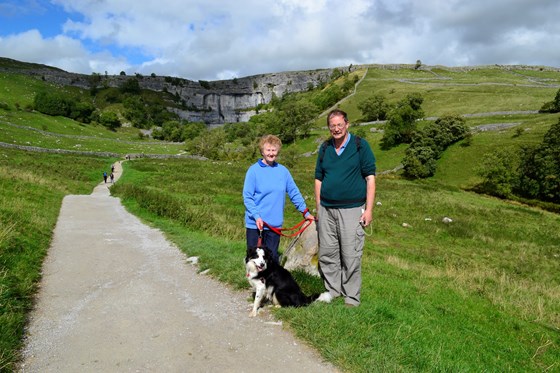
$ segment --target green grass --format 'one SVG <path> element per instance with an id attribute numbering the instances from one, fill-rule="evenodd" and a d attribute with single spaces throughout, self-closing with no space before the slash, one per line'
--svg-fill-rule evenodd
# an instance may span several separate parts
<path id="1" fill-rule="evenodd" d="M 369 95 L 378 94 L 385 96 L 388 102 L 395 103 L 410 93 L 420 92 L 424 98 L 424 102 L 422 106 L 426 116 L 439 116 L 448 113 L 466 114 L 505 111 L 521 111 L 538 110 L 544 102 L 551 101 L 558 88 L 559 72 L 541 72 L 542 79 L 552 79 L 544 84 L 537 84 L 530 79 L 540 76 L 538 71 L 530 71 L 531 77 L 502 70 L 489 69 L 482 69 L 464 72 L 441 70 L 436 71 L 437 75 L 424 70 L 387 70 L 376 68 L 369 68 L 366 78 L 361 82 L 359 89 L 360 93 L 350 98 L 341 105 L 342 109 L 348 112 L 351 121 L 358 121 L 362 118 L 361 113 L 357 108 L 358 103 Z"/>
<path id="2" fill-rule="evenodd" d="M 86 125 L 61 117 L 52 117 L 36 113 L 30 113 L 22 111 L 7 111 L 0 109 L 0 142 L 17 145 L 30 146 L 52 149 L 66 149 L 79 151 L 100 152 L 110 152 L 120 154 L 136 153 L 155 154 L 179 154 L 184 152 L 185 144 L 177 143 L 166 143 L 144 140 L 140 140 L 137 129 L 125 128 L 115 132 L 107 130 L 104 126 L 90 124 Z"/>
<path id="3" fill-rule="evenodd" d="M 64 117 L 54 117 L 31 111 L 25 110 L 27 106 L 32 105 L 36 91 L 47 89 L 54 90 L 56 88 L 37 79 L 16 74 L 0 73 L 0 103 L 8 104 L 8 109 L 0 108 L 0 142 L 18 145 L 55 149 L 66 149 L 79 151 L 100 152 L 110 152 L 124 155 L 130 153 L 163 154 L 179 154 L 184 152 L 185 148 L 184 144 L 155 142 L 140 139 L 138 129 L 129 127 L 120 128 L 117 132 L 111 131 L 100 125 L 86 124 L 79 123 Z M 70 91 L 76 91 L 76 88 L 66 88 Z"/>
<path id="4" fill-rule="evenodd" d="M 13 363 L 18 359 L 18 351 L 22 346 L 22 338 L 27 316 L 33 305 L 33 299 L 40 276 L 41 265 L 51 241 L 53 230 L 57 220 L 62 200 L 65 195 L 90 193 L 94 186 L 100 182 L 102 169 L 108 169 L 113 160 L 101 158 L 32 153 L 0 148 L 0 316 L 0 371 L 13 371 Z"/>
<path id="5" fill-rule="evenodd" d="M 480 182 L 475 171 L 483 153 L 499 147 L 539 143 L 550 125 L 558 121 L 559 115 L 519 114 L 496 115 L 466 118 L 469 126 L 500 123 L 519 123 L 516 128 L 476 133 L 470 146 L 453 145 L 441 157 L 435 177 L 421 182 L 402 181 L 397 173 L 378 177 L 377 201 L 371 235 L 367 237 L 363 260 L 362 306 L 355 309 L 346 309 L 339 298 L 331 304 L 315 304 L 305 309 L 281 309 L 272 311 L 290 330 L 316 348 L 328 360 L 344 371 L 557 371 L 560 367 L 560 215 L 465 191 Z M 181 159 L 157 160 L 143 159 L 124 163 L 124 175 L 112 189 L 130 211 L 160 228 L 183 252 L 200 257 L 200 270 L 210 269 L 210 274 L 250 295 L 242 264 L 246 244 L 241 193 L 245 171 L 254 160 L 242 162 L 216 162 Z M 22 343 L 23 329 L 40 276 L 41 264 L 48 248 L 64 195 L 90 193 L 114 159 L 26 152 L 0 148 L 0 371 L 13 371 Z M 463 114 L 535 110 L 554 97 L 560 80 L 559 72 L 486 67 L 477 69 L 387 70 L 371 67 L 355 95 L 341 104 L 353 123 L 361 119 L 356 103 L 373 93 L 383 93 L 394 103 L 412 91 L 423 94 L 426 117 L 452 112 Z M 22 110 L 45 84 L 37 79 L 0 72 L 0 100 L 10 108 L 0 110 L 0 142 L 60 149 L 137 153 L 179 154 L 185 146 L 140 141 L 137 129 L 121 128 L 117 132 Z M 313 207 L 313 177 L 315 156 L 301 157 L 290 170 L 309 206 Z M 366 137 L 376 154 L 378 172 L 392 170 L 400 164 L 406 145 L 383 152 L 379 147 L 381 134 L 367 132 Z M 328 136 L 324 118 L 318 118 L 311 137 L 290 145 L 300 154 L 316 151 L 322 140 Z M 297 271 L 294 275 L 306 293 L 323 291 L 321 279 Z M 301 217 L 287 202 L 285 226 L 293 226 Z M 452 224 L 441 223 L 444 215 L 453 219 Z M 281 250 L 289 244 L 289 239 L 282 239 Z M 0 64 L 13 63 L 0 58 Z"/>
<path id="6" fill-rule="evenodd" d="M 508 370 L 537 371 L 556 366 L 560 353 L 558 344 L 560 336 L 560 247 L 559 216 L 554 214 L 451 188 L 443 188 L 435 182 L 416 183 L 390 178 L 379 178 L 377 199 L 383 204 L 376 207 L 372 235 L 367 238 L 363 262 L 364 279 L 361 308 L 347 310 L 339 300 L 330 305 L 314 305 L 306 309 L 282 309 L 275 312 L 295 333 L 318 349 L 324 357 L 346 371 L 364 371 L 365 367 L 377 366 L 380 370 L 429 371 L 433 370 L 450 371 Z M 244 234 L 241 195 L 242 181 L 247 165 L 189 160 L 156 161 L 143 160 L 125 164 L 124 177 L 111 189 L 131 211 L 159 226 L 186 254 L 200 256 L 201 268 L 236 287 L 248 289 L 243 277 Z M 310 205 L 312 185 L 309 166 L 302 163 L 293 168 L 294 177 Z M 323 290 L 316 278 L 302 274 L 298 279 L 308 293 Z M 288 205 L 285 212 L 288 226 L 300 218 Z M 440 222 L 445 215 L 453 218 L 451 225 Z M 285 247 L 290 241 L 284 238 L 281 247 Z M 403 228 L 405 222 L 413 227 Z"/>

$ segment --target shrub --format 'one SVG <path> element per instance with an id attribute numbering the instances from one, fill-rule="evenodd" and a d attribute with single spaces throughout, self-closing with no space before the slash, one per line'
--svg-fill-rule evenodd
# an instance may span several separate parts
<path id="1" fill-rule="evenodd" d="M 556 124 L 552 125 L 545 135 L 542 143 L 535 147 L 526 147 L 521 149 L 520 173 L 518 186 L 516 190 L 517 194 L 522 196 L 556 203 L 560 203 L 560 119 Z"/>
<path id="2" fill-rule="evenodd" d="M 325 110 L 336 104 L 341 99 L 346 96 L 342 88 L 337 85 L 332 85 L 314 94 L 311 98 L 312 103 L 317 106 L 319 110 Z"/>
<path id="3" fill-rule="evenodd" d="M 416 130 L 416 121 L 424 116 L 421 106 L 423 99 L 419 93 L 410 93 L 394 107 L 390 112 L 388 116 L 388 122 L 385 129 L 384 135 L 381 141 L 381 145 L 382 149 L 386 150 L 402 143 L 410 143 L 413 135 Z"/>
<path id="4" fill-rule="evenodd" d="M 99 119 L 100 124 L 101 124 L 111 130 L 114 130 L 122 125 L 119 119 L 117 114 L 113 112 L 104 112 L 100 114 Z"/>
<path id="5" fill-rule="evenodd" d="M 511 196 L 516 184 L 519 179 L 518 171 L 519 157 L 519 153 L 510 148 L 498 149 L 484 155 L 480 165 L 477 169 L 477 174 L 483 178 L 483 182 L 479 186 L 482 192 L 503 198 L 507 198 Z"/>
<path id="6" fill-rule="evenodd" d="M 385 120 L 390 109 L 390 105 L 385 102 L 384 96 L 380 95 L 374 95 L 369 97 L 362 101 L 358 104 L 358 108 L 362 113 L 364 121 L 370 121 Z"/>
<path id="7" fill-rule="evenodd" d="M 444 115 L 433 122 L 425 126 L 424 130 L 414 133 L 411 144 L 407 150 L 403 162 L 405 176 L 412 178 L 426 178 L 434 175 L 436 170 L 436 161 L 440 158 L 442 153 L 452 144 L 463 139 L 471 133 L 464 118 L 458 115 Z"/>
<path id="8" fill-rule="evenodd" d="M 199 80 L 199 84 L 202 85 L 200 86 L 206 89 L 210 89 L 211 87 L 209 82 L 204 80 Z"/>
<path id="9" fill-rule="evenodd" d="M 128 78 L 121 84 L 120 89 L 122 93 L 126 93 L 134 95 L 140 94 L 141 90 L 139 82 L 140 81 L 136 78 Z"/>
<path id="10" fill-rule="evenodd" d="M 205 124 L 201 122 L 195 122 L 193 123 L 186 123 L 183 128 L 183 133 L 185 141 L 186 140 L 191 140 L 202 134 L 207 129 Z"/>
<path id="11" fill-rule="evenodd" d="M 221 155 L 222 147 L 225 142 L 225 131 L 221 128 L 217 128 L 212 130 L 206 130 L 204 131 L 192 141 L 188 144 L 187 148 L 191 153 L 209 158 L 215 160 L 221 160 Z"/>
<path id="12" fill-rule="evenodd" d="M 61 94 L 57 93 L 38 92 L 35 96 L 34 100 L 34 104 L 35 110 L 47 115 L 56 116 L 69 116 L 71 109 L 74 104 L 73 100 L 71 98 Z"/>
<path id="13" fill-rule="evenodd" d="M 429 146 L 421 146 L 417 147 L 409 147 L 406 151 L 403 161 L 404 173 L 406 177 L 413 178 L 426 178 L 434 175 L 436 170 L 436 162 L 437 156 L 434 150 Z"/>
<path id="14" fill-rule="evenodd" d="M 286 167 L 291 168 L 295 166 L 297 162 L 297 151 L 292 147 L 291 147 L 284 150 L 282 150 L 281 157 L 281 163 L 286 166 Z"/>
<path id="15" fill-rule="evenodd" d="M 544 104 L 543 105 L 539 111 L 539 112 L 544 113 L 556 113 L 560 112 L 560 89 L 559 89 L 556 94 L 554 100 L 546 103 Z"/>
<path id="16" fill-rule="evenodd" d="M 94 113 L 96 109 L 94 105 L 88 102 L 76 102 L 72 105 L 69 117 L 71 118 L 84 123 L 90 123 L 92 118 L 92 114 Z"/>
<path id="17" fill-rule="evenodd" d="M 184 132 L 185 125 L 177 121 L 168 121 L 163 124 L 160 128 L 154 130 L 152 134 L 153 138 L 167 141 L 176 142 L 181 142 L 185 140 L 185 130 Z"/>

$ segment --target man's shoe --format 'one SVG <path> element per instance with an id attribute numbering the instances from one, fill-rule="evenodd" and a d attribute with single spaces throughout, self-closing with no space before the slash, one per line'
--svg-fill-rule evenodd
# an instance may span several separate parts
<path id="1" fill-rule="evenodd" d="M 333 298 L 331 294 L 327 291 L 325 292 L 323 292 L 317 299 L 317 301 L 328 303 L 330 303 L 331 302 Z"/>

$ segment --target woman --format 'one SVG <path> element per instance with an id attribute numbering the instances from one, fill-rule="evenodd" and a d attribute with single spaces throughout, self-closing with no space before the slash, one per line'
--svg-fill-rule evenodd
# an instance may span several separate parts
<path id="1" fill-rule="evenodd" d="M 264 223 L 275 228 L 281 228 L 283 223 L 283 216 L 286 192 L 298 211 L 302 213 L 305 219 L 314 221 L 314 217 L 307 209 L 305 201 L 287 168 L 276 162 L 282 144 L 280 139 L 273 135 L 264 135 L 259 142 L 259 146 L 262 158 L 250 167 L 246 173 L 243 191 L 243 197 L 245 208 L 245 219 L 247 242 L 247 247 L 256 247 L 260 232 L 262 232 L 262 246 L 268 247 L 272 253 L 274 259 L 278 264 L 279 260 L 278 250 L 280 239 L 280 235 L 269 229 Z"/>

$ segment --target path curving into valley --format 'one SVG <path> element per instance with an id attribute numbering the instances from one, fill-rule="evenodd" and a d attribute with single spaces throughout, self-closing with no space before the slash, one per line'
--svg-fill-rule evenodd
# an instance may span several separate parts
<path id="1" fill-rule="evenodd" d="M 237 292 L 209 277 L 198 273 L 179 249 L 165 239 L 161 232 L 144 224 L 124 209 L 118 198 L 110 196 L 110 183 L 97 185 L 91 195 L 69 195 L 64 198 L 50 249 L 43 266 L 43 276 L 35 307 L 30 317 L 20 372 L 251 372 L 258 371 L 281 372 L 336 372 L 335 368 L 322 360 L 316 352 L 298 340 L 265 312 L 257 318 L 248 318 L 251 305 L 248 299 L 251 291 Z M 115 172 L 115 180 L 120 177 L 123 169 L 118 161 Z"/>

